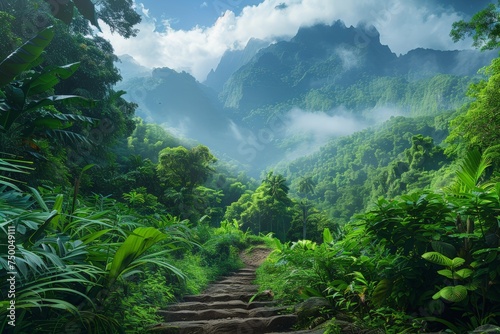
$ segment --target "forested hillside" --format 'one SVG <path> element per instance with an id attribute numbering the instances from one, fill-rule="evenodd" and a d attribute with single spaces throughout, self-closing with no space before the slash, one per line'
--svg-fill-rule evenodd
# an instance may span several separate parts
<path id="1" fill-rule="evenodd" d="M 498 107 L 500 64 L 497 19 L 500 7 L 492 4 L 469 20 L 456 22 L 450 36 L 457 41 L 470 34 L 480 51 L 443 51 L 416 49 L 399 56 L 380 43 L 380 33 L 366 26 L 346 27 L 341 21 L 301 28 L 293 38 L 268 45 L 254 39 L 243 52 L 227 53 L 203 85 L 189 74 L 165 68 L 146 69 L 127 56 L 120 65 L 111 43 L 98 34 L 104 23 L 118 36 L 134 39 L 141 18 L 132 0 L 70 1 L 0 1 L 0 279 L 0 332 L 8 333 L 152 333 L 165 321 L 157 311 L 189 294 L 198 294 L 213 280 L 241 267 L 240 252 L 262 246 L 272 253 L 260 269 L 257 281 L 262 291 L 287 305 L 314 297 L 323 300 L 321 313 L 300 320 L 297 329 L 317 327 L 324 333 L 418 333 L 435 332 L 472 333 L 497 331 L 500 325 L 500 230 L 498 222 L 500 205 Z"/>
<path id="2" fill-rule="evenodd" d="M 340 20 L 330 26 L 320 25 L 300 29 L 295 37 L 266 46 L 261 42 L 251 40 L 245 50 L 229 52 L 221 60 L 216 70 L 210 73 L 205 83 L 209 88 L 186 73 L 178 73 L 169 69 L 155 69 L 151 77 L 126 78 L 118 87 L 127 91 L 126 99 L 139 105 L 137 114 L 148 120 L 164 124 L 168 127 L 178 129 L 181 134 L 207 144 L 215 151 L 243 163 L 250 174 L 257 176 L 261 171 L 286 158 L 284 151 L 296 151 L 308 135 L 306 129 L 300 128 L 294 134 L 285 130 L 294 127 L 297 121 L 293 110 L 328 115 L 325 126 L 335 129 L 335 117 L 339 116 L 370 124 L 384 122 L 390 115 L 419 116 L 434 115 L 461 107 L 468 100 L 465 94 L 469 83 L 481 77 L 477 71 L 495 57 L 496 52 L 462 51 L 441 51 L 426 49 L 416 49 L 398 57 L 386 46 L 381 44 L 379 33 L 365 26 L 347 27 Z M 327 139 L 342 135 L 331 129 Z M 314 149 L 327 142 L 323 139 Z"/>

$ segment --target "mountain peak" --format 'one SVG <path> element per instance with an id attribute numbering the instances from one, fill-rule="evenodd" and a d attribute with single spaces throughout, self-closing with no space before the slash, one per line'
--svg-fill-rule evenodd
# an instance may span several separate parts
<path id="1" fill-rule="evenodd" d="M 229 50 L 224 53 L 216 69 L 212 69 L 205 80 L 204 84 L 218 91 L 220 91 L 225 83 L 234 72 L 244 65 L 249 62 L 252 58 L 259 50 L 268 46 L 270 43 L 259 39 L 251 38 L 247 43 L 244 49 L 240 50 Z"/>
<path id="2" fill-rule="evenodd" d="M 141 77 L 150 76 L 151 71 L 148 67 L 143 66 L 134 58 L 131 55 L 125 54 L 118 56 L 119 61 L 114 65 L 118 68 L 123 79 L 121 80 L 125 81 L 131 78 L 136 77 Z"/>
<path id="3" fill-rule="evenodd" d="M 380 43 L 380 35 L 376 28 L 372 25 L 362 22 L 356 27 L 351 26 L 347 27 L 343 21 L 337 20 L 330 25 L 324 24 L 318 24 L 311 26 L 300 28 L 295 37 L 294 37 L 289 41 L 302 44 L 322 43 L 335 44 L 358 44 L 359 47 L 370 42 Z"/>

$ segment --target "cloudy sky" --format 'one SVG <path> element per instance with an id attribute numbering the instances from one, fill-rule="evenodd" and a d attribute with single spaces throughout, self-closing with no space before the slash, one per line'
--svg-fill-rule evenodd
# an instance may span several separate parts
<path id="1" fill-rule="evenodd" d="M 221 57 L 226 50 L 243 48 L 251 37 L 271 41 L 283 37 L 288 38 L 294 36 L 301 26 L 308 26 L 318 23 L 330 24 L 339 18 L 348 26 L 356 26 L 361 20 L 374 25 L 380 33 L 382 43 L 388 45 L 395 54 L 403 54 L 417 47 L 440 49 L 462 49 L 470 47 L 470 42 L 453 43 L 449 36 L 452 22 L 466 18 L 492 1 L 486 0 L 349 0 L 181 0 L 135 0 L 136 9 L 144 15 L 143 22 L 137 27 L 141 30 L 137 37 L 127 40 L 112 34 L 104 28 L 103 36 L 111 41 L 118 55 L 129 54 L 146 67 L 168 67 L 176 70 L 189 72 L 202 82 L 210 70 L 216 67 Z"/>

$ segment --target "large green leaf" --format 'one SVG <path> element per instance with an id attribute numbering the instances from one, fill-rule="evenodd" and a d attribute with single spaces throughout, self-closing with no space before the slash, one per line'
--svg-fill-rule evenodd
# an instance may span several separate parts
<path id="1" fill-rule="evenodd" d="M 467 268 L 463 268 L 463 269 L 458 270 L 455 272 L 461 279 L 465 279 L 469 277 L 473 274 L 473 270 Z"/>
<path id="2" fill-rule="evenodd" d="M 459 270 L 455 271 L 448 269 L 439 270 L 438 273 L 439 274 L 449 279 L 458 280 L 462 280 L 467 278 L 471 276 L 473 272 L 471 269 L 464 268 Z"/>
<path id="3" fill-rule="evenodd" d="M 58 210 L 53 210 L 48 216 L 43 224 L 29 236 L 27 240 L 27 244 L 32 245 L 34 245 L 50 225 L 52 220 L 60 214 L 56 211 Z"/>
<path id="4" fill-rule="evenodd" d="M 158 242 L 167 238 L 167 235 L 152 227 L 138 227 L 127 238 L 119 248 L 116 253 L 110 266 L 109 277 L 110 282 L 114 282 L 131 263 L 138 258 L 151 247 Z"/>
<path id="5" fill-rule="evenodd" d="M 455 269 L 461 266 L 465 263 L 465 259 L 459 257 L 455 257 L 452 261 L 452 264 L 451 268 L 454 269 Z"/>
<path id="6" fill-rule="evenodd" d="M 430 262 L 447 267 L 453 267 L 453 260 L 444 255 L 440 253 L 436 252 L 428 252 L 421 255 L 423 256 L 421 257 Z"/>
<path id="7" fill-rule="evenodd" d="M 59 83 L 61 79 L 66 79 L 73 75 L 79 67 L 81 63 L 77 62 L 71 64 L 55 67 L 51 67 L 47 68 L 41 73 L 32 77 L 25 85 L 26 87 L 25 91 L 27 97 L 43 93 L 54 87 L 55 85 Z"/>
<path id="8" fill-rule="evenodd" d="M 44 118 L 46 117 L 37 119 L 33 122 L 31 130 L 34 130 L 35 128 L 52 129 L 64 129 L 69 127 L 73 124 L 72 123 L 62 122 L 61 120 L 52 118 Z M 31 131 L 27 131 L 28 133 Z"/>
<path id="9" fill-rule="evenodd" d="M 470 192 L 477 187 L 481 177 L 486 169 L 491 165 L 490 161 L 484 156 L 480 153 L 478 149 L 473 149 L 468 151 L 464 160 L 462 161 L 460 170 L 455 174 L 457 175 L 460 189 L 460 192 L 465 193 Z"/>
<path id="10" fill-rule="evenodd" d="M 453 302 L 459 302 L 463 300 L 467 297 L 467 289 L 465 286 L 461 285 L 458 285 L 454 286 L 448 286 L 443 288 L 437 293 L 433 296 L 433 299 L 439 299 L 440 297 L 448 301 Z"/>
<path id="11" fill-rule="evenodd" d="M 54 204 L 52 209 L 53 211 L 57 211 L 60 214 L 58 215 L 52 219 L 52 228 L 56 229 L 58 226 L 59 221 L 62 213 L 62 210 L 64 195 L 60 194 L 58 194 L 55 199 Z"/>
<path id="12" fill-rule="evenodd" d="M 35 129 L 56 130 L 62 130 L 70 127 L 73 125 L 73 121 L 80 121 L 84 123 L 93 124 L 97 121 L 96 119 L 84 116 L 72 114 L 61 114 L 49 113 L 49 116 L 44 117 L 35 119 L 32 123 L 30 128 L 25 131 L 25 135 L 30 135 Z"/>
<path id="13" fill-rule="evenodd" d="M 25 111 L 33 110 L 41 107 L 53 105 L 57 102 L 70 105 L 76 105 L 88 108 L 91 108 L 95 106 L 97 102 L 94 100 L 75 95 L 53 95 L 40 100 L 36 100 L 32 101 L 26 106 Z"/>
<path id="14" fill-rule="evenodd" d="M 74 95 L 55 95 L 46 97 L 40 100 L 36 100 L 30 101 L 26 106 L 24 103 L 20 106 L 16 107 L 5 102 L 0 104 L 0 126 L 2 126 L 3 130 L 8 130 L 20 116 L 27 112 L 40 108 L 53 105 L 60 103 L 70 105 L 76 105 L 88 108 L 94 107 L 97 101 Z M 51 115 L 62 120 L 63 116 L 55 116 L 56 114 Z M 70 117 L 66 115 L 65 119 L 69 119 Z M 71 117 L 76 119 L 78 117 Z"/>
<path id="15" fill-rule="evenodd" d="M 431 246 L 433 250 L 442 254 L 450 258 L 452 258 L 456 256 L 456 248 L 451 244 L 445 242 L 439 241 L 431 241 Z"/>
<path id="16" fill-rule="evenodd" d="M 334 241 L 333 237 L 329 228 L 325 228 L 323 231 L 323 242 L 326 244 L 330 244 Z"/>
<path id="17" fill-rule="evenodd" d="M 35 36 L 22 45 L 0 63 L 0 87 L 2 87 L 9 83 L 18 75 L 27 69 L 32 62 L 36 60 L 51 41 L 54 35 L 54 30 L 52 26 L 41 31 Z"/>
<path id="18" fill-rule="evenodd" d="M 444 269 L 437 271 L 437 273 L 449 279 L 456 279 L 456 277 L 453 272 L 449 269 Z"/>

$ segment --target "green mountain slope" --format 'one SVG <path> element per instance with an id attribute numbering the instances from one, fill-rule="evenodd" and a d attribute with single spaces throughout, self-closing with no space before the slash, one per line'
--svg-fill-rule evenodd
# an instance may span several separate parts
<path id="1" fill-rule="evenodd" d="M 448 167 L 450 162 L 439 145 L 447 135 L 447 120 L 453 116 L 449 113 L 438 117 L 419 117 L 413 118 L 393 117 L 380 127 L 367 129 L 348 136 L 330 141 L 316 153 L 277 167 L 291 182 L 291 189 L 297 192 L 299 180 L 310 175 L 317 185 L 312 199 L 339 223 L 345 223 L 355 214 L 363 211 L 380 196 L 391 198 L 413 189 L 422 189 L 431 186 L 439 186 L 440 180 L 447 177 L 445 169 L 440 169 L 444 166 Z"/>
<path id="2" fill-rule="evenodd" d="M 492 53 L 481 53 L 474 51 L 440 51 L 424 49 L 417 49 L 398 57 L 386 46 L 382 45 L 377 31 L 364 27 L 347 27 L 341 22 L 337 22 L 331 26 L 321 25 L 300 29 L 296 36 L 289 41 L 279 42 L 259 51 L 253 59 L 233 74 L 226 83 L 220 95 L 221 100 L 227 108 L 234 108 L 244 113 L 252 113 L 252 110 L 283 104 L 295 104 L 307 101 L 309 95 L 318 92 L 332 100 L 322 108 L 330 108 L 350 102 L 350 107 L 356 109 L 365 108 L 371 104 L 357 98 L 356 93 L 360 95 L 386 95 L 386 102 L 398 104 L 407 104 L 415 101 L 405 101 L 404 96 L 393 96 L 387 99 L 394 84 L 385 85 L 385 82 L 394 80 L 407 86 L 440 74 L 462 77 L 475 75 L 479 68 L 486 65 L 496 55 Z M 383 83 L 374 87 L 370 84 L 381 78 L 385 78 Z M 446 100 L 448 96 L 444 95 L 441 100 Z M 407 87 L 412 91 L 417 87 Z M 370 101 L 373 106 L 373 96 Z"/>
<path id="3" fill-rule="evenodd" d="M 467 101 L 465 93 L 470 82 L 476 79 L 478 69 L 487 64 L 496 54 L 471 51 L 442 51 L 418 49 L 397 57 L 387 46 L 381 44 L 379 33 L 371 27 L 347 27 L 339 21 L 330 26 L 318 25 L 300 29 L 295 37 L 287 41 L 280 41 L 264 48 L 257 40 L 241 52 L 228 53 L 221 61 L 216 70 L 210 73 L 207 83 L 211 88 L 198 82 L 186 72 L 178 73 L 169 69 L 156 69 L 151 77 L 137 78 L 124 82 L 120 88 L 126 89 L 132 101 L 139 104 L 138 115 L 149 121 L 163 123 L 168 127 L 177 129 L 179 133 L 207 144 L 216 152 L 222 152 L 247 165 L 253 175 L 286 157 L 297 156 L 297 148 L 307 142 L 314 144 L 308 151 L 317 149 L 329 139 L 352 133 L 370 125 L 382 122 L 392 115 L 417 116 L 434 115 L 458 108 Z M 311 118 L 307 119 L 307 130 L 297 124 L 296 109 L 305 114 L 314 114 L 324 117 L 319 125 L 326 129 L 321 132 L 321 141 L 316 141 Z M 342 127 L 336 123 L 339 117 L 347 117 L 350 123 L 360 123 L 348 131 L 336 132 L 329 128 Z"/>

